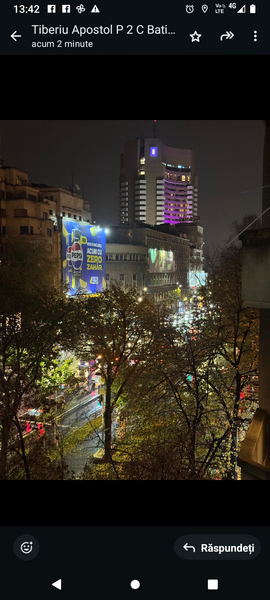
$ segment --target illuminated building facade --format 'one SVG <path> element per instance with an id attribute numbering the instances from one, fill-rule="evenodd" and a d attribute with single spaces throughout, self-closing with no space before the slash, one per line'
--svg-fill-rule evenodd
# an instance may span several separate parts
<path id="1" fill-rule="evenodd" d="M 171 224 L 196 222 L 200 220 L 197 213 L 198 189 L 198 182 L 195 173 L 195 164 L 194 151 L 190 149 L 184 149 L 174 148 L 164 145 L 160 139 L 154 137 L 127 141 L 124 146 L 124 152 L 121 156 L 120 178 L 119 223 L 141 221 L 153 225 L 165 223 Z"/>
<path id="2" fill-rule="evenodd" d="M 111 226 L 109 235 L 106 244 L 106 275 L 107 287 L 114 279 L 124 286 L 134 286 L 139 293 L 148 293 L 156 300 L 163 300 L 171 291 L 181 288 L 182 292 L 189 288 L 190 242 L 185 233 L 179 233 L 174 226 L 163 224 L 159 226 L 152 226 L 148 224 L 134 222 L 116 226 Z"/>
<path id="3" fill-rule="evenodd" d="M 42 184 L 34 184 L 29 182 L 27 173 L 14 167 L 4 166 L 0 159 L 0 248 L 4 245 L 8 238 L 24 235 L 28 235 L 34 241 L 42 238 L 46 240 L 53 258 L 57 259 L 59 265 L 57 285 L 61 283 L 61 221 L 61 217 L 92 223 L 92 216 L 88 202 L 84 201 L 77 186 L 72 190 L 68 190 L 58 187 L 53 187 Z"/>
<path id="4" fill-rule="evenodd" d="M 191 222 L 189 223 L 178 223 L 176 226 L 176 230 L 180 233 L 185 233 L 190 241 L 191 242 L 190 253 L 190 272 L 201 272 L 204 270 L 203 245 L 203 228 L 200 224 Z"/>

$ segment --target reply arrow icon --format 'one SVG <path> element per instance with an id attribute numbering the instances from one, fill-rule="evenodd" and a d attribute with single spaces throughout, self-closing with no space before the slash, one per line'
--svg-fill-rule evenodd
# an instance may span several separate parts
<path id="1" fill-rule="evenodd" d="M 189 548 L 192 548 L 194 553 L 195 551 L 195 547 L 193 546 L 189 546 L 187 542 L 183 547 L 187 552 Z"/>
<path id="2" fill-rule="evenodd" d="M 15 41 L 17 41 L 16 37 L 17 38 L 22 36 L 19 34 L 18 35 L 16 30 L 15 32 L 12 33 L 14 34 L 11 34 L 12 39 Z"/>

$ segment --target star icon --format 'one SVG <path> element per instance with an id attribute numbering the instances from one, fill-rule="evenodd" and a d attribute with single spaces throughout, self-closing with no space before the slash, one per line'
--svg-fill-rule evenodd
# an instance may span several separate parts
<path id="1" fill-rule="evenodd" d="M 200 38 L 202 34 L 200 34 L 195 30 L 193 34 L 190 34 L 191 39 L 192 37 L 192 42 L 197 41 L 195 42 L 200 42 Z"/>

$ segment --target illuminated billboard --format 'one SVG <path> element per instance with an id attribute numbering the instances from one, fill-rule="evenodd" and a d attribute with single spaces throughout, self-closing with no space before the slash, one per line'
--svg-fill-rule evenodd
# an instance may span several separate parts
<path id="1" fill-rule="evenodd" d="M 63 282 L 70 286 L 69 294 L 74 295 L 77 291 L 82 290 L 86 293 L 94 293 L 101 292 L 106 286 L 106 238 L 105 229 L 99 228 L 84 222 L 79 223 L 75 220 L 64 218 L 62 220 L 62 258 Z"/>
<path id="2" fill-rule="evenodd" d="M 172 251 L 161 250 L 151 248 L 148 249 L 149 267 L 149 273 L 169 273 L 175 271 L 175 265 L 174 256 Z"/>
<path id="3" fill-rule="evenodd" d="M 205 285 L 206 281 L 206 273 L 201 271 L 189 271 L 189 288 L 198 287 L 202 285 Z"/>

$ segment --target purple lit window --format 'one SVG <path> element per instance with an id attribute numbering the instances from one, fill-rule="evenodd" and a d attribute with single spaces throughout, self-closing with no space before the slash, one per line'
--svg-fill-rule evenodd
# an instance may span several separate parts
<path id="1" fill-rule="evenodd" d="M 150 156 L 157 156 L 157 147 L 150 147 Z"/>

